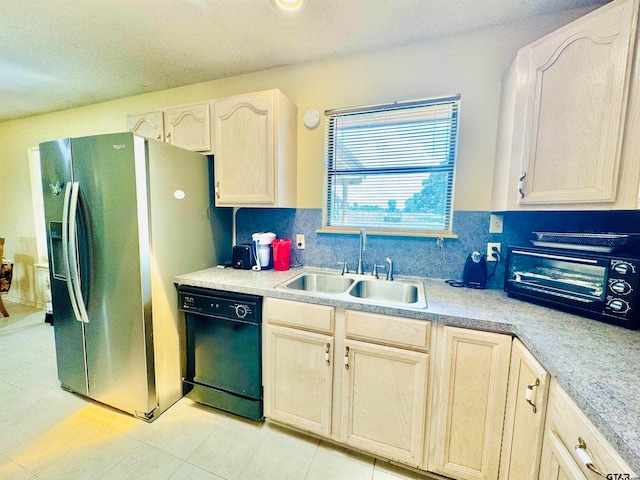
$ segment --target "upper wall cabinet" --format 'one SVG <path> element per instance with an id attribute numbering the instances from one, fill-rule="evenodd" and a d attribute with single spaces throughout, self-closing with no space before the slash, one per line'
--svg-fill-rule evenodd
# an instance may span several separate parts
<path id="1" fill-rule="evenodd" d="M 278 90 L 265 91 L 240 95 L 213 101 L 214 137 L 215 204 L 219 206 L 296 207 L 296 157 L 297 107 Z"/>
<path id="2" fill-rule="evenodd" d="M 128 130 L 146 138 L 162 141 L 179 147 L 198 152 L 211 152 L 211 136 L 209 103 L 197 103 L 169 108 L 162 111 L 152 112 L 127 116 L 126 121 Z"/>
<path id="3" fill-rule="evenodd" d="M 190 150 L 200 152 L 206 152 L 211 150 L 211 137 L 209 103 L 201 103 L 170 108 L 165 110 L 165 141 L 170 144 Z"/>
<path id="4" fill-rule="evenodd" d="M 158 111 L 156 112 L 150 112 L 141 114 L 127 115 L 126 122 L 127 130 L 145 138 L 152 139 L 164 142 L 164 125 L 163 112 Z"/>
<path id="5" fill-rule="evenodd" d="M 521 49 L 504 81 L 495 171 L 492 210 L 531 209 L 634 209 L 638 207 L 638 172 L 640 163 L 638 138 L 638 88 L 633 81 L 636 32 L 639 0 L 617 0 Z"/>

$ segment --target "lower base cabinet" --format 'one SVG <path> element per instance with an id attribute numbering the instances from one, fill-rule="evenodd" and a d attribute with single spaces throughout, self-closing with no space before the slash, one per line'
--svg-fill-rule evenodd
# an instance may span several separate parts
<path id="1" fill-rule="evenodd" d="M 637 476 L 623 459 L 616 452 L 556 382 L 552 380 L 550 388 L 539 478 L 547 480 L 586 480 L 600 478 L 633 478 Z M 601 472 L 599 476 L 596 471 Z"/>
<path id="2" fill-rule="evenodd" d="M 550 375 L 518 339 L 514 339 L 512 349 L 504 429 L 503 433 L 499 480 L 535 480 L 539 478 L 539 470 L 547 403 Z"/>
<path id="3" fill-rule="evenodd" d="M 330 436 L 331 422 L 335 311 L 333 307 L 269 298 L 265 298 L 263 305 L 263 363 L 264 413 L 267 417 L 321 436 Z"/>
<path id="4" fill-rule="evenodd" d="M 424 436 L 427 395 L 430 337 L 430 322 L 360 312 L 326 309 L 331 307 L 303 304 L 277 299 L 265 298 L 264 386 L 265 416 L 300 429 L 335 440 L 349 446 L 415 467 L 420 466 L 424 449 Z"/>
<path id="5" fill-rule="evenodd" d="M 423 445 L 428 354 L 350 340 L 345 343 L 345 360 L 343 370 L 342 405 L 342 436 L 344 444 L 417 467 L 421 460 Z"/>
<path id="6" fill-rule="evenodd" d="M 267 361 L 269 370 L 265 384 L 265 416 L 322 436 L 329 436 L 330 430 L 332 372 L 334 367 L 325 358 L 333 352 L 333 340 L 332 336 L 311 332 L 307 332 L 279 326 L 269 325 L 267 331 L 268 338 Z"/>
<path id="7" fill-rule="evenodd" d="M 458 480 L 589 480 L 602 477 L 593 472 L 594 468 L 606 474 L 629 474 L 610 478 L 634 478 L 633 472 L 520 341 L 508 335 L 448 326 L 428 322 L 269 298 L 264 299 L 263 385 L 266 417 L 299 429 L 390 460 Z"/>
<path id="8" fill-rule="evenodd" d="M 463 480 L 495 480 L 498 476 L 512 337 L 507 335 L 439 325 L 436 329 L 437 340 L 433 400 L 430 408 L 431 420 L 430 444 L 425 468 L 436 473 Z"/>

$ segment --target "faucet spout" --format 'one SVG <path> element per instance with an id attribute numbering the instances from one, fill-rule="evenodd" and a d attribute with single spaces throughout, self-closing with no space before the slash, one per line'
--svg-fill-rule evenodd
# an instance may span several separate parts
<path id="1" fill-rule="evenodd" d="M 387 269 L 387 273 L 386 280 L 391 281 L 393 281 L 393 263 L 391 258 L 389 257 L 388 257 L 385 259 L 388 265 Z"/>
<path id="2" fill-rule="evenodd" d="M 363 252 L 366 251 L 366 232 L 365 228 L 361 228 L 360 232 L 359 243 L 359 251 L 357 267 L 356 272 L 358 274 L 364 274 L 363 261 Z"/>

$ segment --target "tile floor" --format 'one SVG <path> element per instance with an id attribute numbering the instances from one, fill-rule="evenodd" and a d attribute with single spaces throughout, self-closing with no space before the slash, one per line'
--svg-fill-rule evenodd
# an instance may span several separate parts
<path id="1" fill-rule="evenodd" d="M 150 424 L 60 389 L 57 378 L 52 327 L 43 321 L 43 312 L 24 306 L 6 302 L 11 317 L 0 319 L 0 480 L 44 479 L 49 480 L 125 480 L 129 479 L 172 480 L 289 480 L 390 480 L 427 478 L 367 456 L 350 453 L 313 438 L 296 434 L 268 422 L 261 424 L 245 421 L 183 399 Z"/>

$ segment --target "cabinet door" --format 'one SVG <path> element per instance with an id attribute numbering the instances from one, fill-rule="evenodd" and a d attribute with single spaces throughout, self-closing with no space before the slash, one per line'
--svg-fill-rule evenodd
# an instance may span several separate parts
<path id="1" fill-rule="evenodd" d="M 615 202 L 625 117 L 626 113 L 636 20 L 634 12 L 638 9 L 635 0 L 620 0 L 611 3 L 520 50 L 518 63 L 527 71 L 520 71 L 520 78 L 526 78 L 524 100 L 526 111 L 522 149 L 523 166 L 520 204 L 550 204 Z"/>
<path id="2" fill-rule="evenodd" d="M 152 139 L 160 141 L 164 141 L 163 113 L 159 111 L 141 114 L 131 115 L 127 115 L 126 120 L 127 130 L 133 132 L 138 135 L 148 139 Z"/>
<path id="3" fill-rule="evenodd" d="M 267 205 L 275 203 L 275 172 L 276 150 L 274 123 L 274 93 L 269 91 L 232 97 L 214 102 L 214 115 L 215 159 L 216 205 L 225 206 L 248 204 L 261 204 Z"/>
<path id="4" fill-rule="evenodd" d="M 420 464 L 423 447 L 425 409 L 426 405 L 427 354 L 355 341 L 346 341 L 345 346 L 345 362 L 343 367 L 342 422 L 343 442 L 360 449 L 381 455 L 387 458 L 416 466 Z"/>
<path id="5" fill-rule="evenodd" d="M 548 431 L 545 440 L 545 444 L 542 456 L 540 476 L 537 478 L 551 480 L 587 480 L 587 479 L 557 435 L 553 431 Z"/>
<path id="6" fill-rule="evenodd" d="M 546 371 L 520 341 L 516 339 L 513 343 L 511 362 L 509 373 L 509 380 L 499 479 L 505 479 L 534 480 L 538 478 L 538 474 L 544 429 L 544 423 L 550 376 Z"/>
<path id="7" fill-rule="evenodd" d="M 511 336 L 438 325 L 437 334 L 436 368 L 434 372 L 434 394 L 430 410 L 431 424 L 428 469 L 460 480 L 497 479 L 498 472 L 503 422 L 505 407 L 511 346 Z"/>
<path id="8" fill-rule="evenodd" d="M 268 335 L 265 359 L 265 379 L 264 386 L 265 416 L 320 435 L 329 436 L 331 410 L 333 355 L 333 338 L 326 335 L 270 325 L 267 328 Z"/>
<path id="9" fill-rule="evenodd" d="M 633 478 L 637 476 L 620 456 L 567 394 L 560 387 L 553 379 L 550 386 L 539 479 L 554 478 L 584 479 L 607 478 Z M 594 470 L 600 471 L 602 475 L 598 475 Z"/>
<path id="10" fill-rule="evenodd" d="M 198 152 L 206 152 L 211 150 L 211 139 L 209 103 L 203 103 L 176 107 L 165 110 L 165 118 L 166 142 L 179 147 Z"/>

